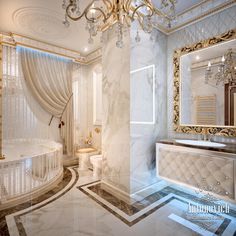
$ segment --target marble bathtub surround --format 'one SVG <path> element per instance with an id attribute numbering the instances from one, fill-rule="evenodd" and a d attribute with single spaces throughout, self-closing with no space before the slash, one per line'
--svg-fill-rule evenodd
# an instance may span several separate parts
<path id="1" fill-rule="evenodd" d="M 132 28 L 124 32 L 124 48 L 113 48 L 116 39 L 115 34 L 115 29 L 104 32 L 107 43 L 103 45 L 102 59 L 103 71 L 103 115 L 102 150 L 103 156 L 102 179 L 103 184 L 107 186 L 111 192 L 119 192 L 120 197 L 123 196 L 122 200 L 130 201 L 130 196 L 143 189 L 157 182 L 155 175 L 155 141 L 157 136 L 162 137 L 166 135 L 165 125 L 156 125 L 167 123 L 164 116 L 166 109 L 165 97 L 166 87 L 165 73 L 166 63 L 166 37 L 158 31 L 153 32 L 153 41 L 150 40 L 150 35 L 142 33 L 142 41 L 138 43 L 133 40 L 137 29 L 135 24 L 130 27 Z M 155 59 L 162 56 L 163 60 L 157 60 Z M 138 103 L 138 109 L 136 109 Z"/>
<path id="2" fill-rule="evenodd" d="M 64 190 L 60 195 L 50 201 L 47 201 L 46 205 L 47 204 L 57 199 L 70 190 L 74 185 L 78 179 L 78 174 L 75 175 L 75 178 L 69 187 L 69 184 L 72 179 L 72 172 L 68 168 L 64 168 L 63 178 L 61 182 L 53 189 L 42 195 L 36 198 L 31 199 L 29 196 L 29 200 L 23 203 L 13 207 L 0 211 L 0 235 L 8 236 L 9 235 L 7 222 L 6 221 L 6 216 L 23 210 L 28 208 L 32 208 L 37 205 L 56 195 L 63 190 Z M 67 186 L 70 188 L 65 189 L 66 187 Z"/>
<path id="3" fill-rule="evenodd" d="M 4 152 L 7 154 L 8 158 L 0 162 L 0 211 L 6 208 L 25 202 L 29 197 L 34 198 L 48 191 L 56 186 L 61 180 L 63 176 L 63 168 L 62 161 L 63 151 L 62 144 L 54 142 L 55 141 L 33 139 L 29 140 L 18 140 L 10 140 L 4 141 Z"/>

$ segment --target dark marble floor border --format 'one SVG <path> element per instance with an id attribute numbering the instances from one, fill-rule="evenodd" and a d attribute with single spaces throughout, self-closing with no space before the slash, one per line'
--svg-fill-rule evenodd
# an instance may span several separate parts
<path id="1" fill-rule="evenodd" d="M 155 193 L 148 196 L 142 201 L 138 201 L 133 204 L 128 206 L 124 206 L 124 202 L 121 203 L 116 200 L 111 200 L 114 196 L 107 192 L 104 199 L 107 201 L 110 197 L 110 203 L 117 207 L 128 215 L 131 216 L 142 210 L 146 207 L 158 200 L 172 193 L 178 196 L 178 195 L 186 199 L 193 200 L 193 195 L 184 192 L 173 188 L 168 186 L 161 190 Z M 81 191 L 100 205 L 115 216 L 121 220 L 130 227 L 139 222 L 173 200 L 184 201 L 175 196 L 172 196 L 152 209 L 151 209 L 135 219 L 131 222 L 121 216 L 113 210 L 108 206 L 95 197 L 90 194 L 91 193 L 86 192 L 86 188 L 93 192 L 99 196 L 99 191 L 103 193 L 104 189 L 100 190 L 98 186 L 100 186 L 100 181 L 95 181 L 76 187 Z M 5 216 L 19 211 L 35 205 L 51 197 L 60 191 L 68 185 L 72 178 L 72 171 L 66 168 L 64 170 L 63 181 L 55 188 L 42 196 L 15 207 L 1 211 L 0 214 L 1 218 L 0 229 L 0 235 L 7 236 L 9 235 L 5 218 Z M 76 167 L 71 167 L 75 174 L 76 178 L 68 189 L 55 198 L 44 204 L 32 210 L 30 210 L 14 217 L 20 236 L 27 236 L 26 232 L 22 223 L 20 217 L 36 210 L 54 201 L 62 196 L 75 186 L 79 178 L 79 174 Z M 225 230 L 230 223 L 230 219 L 224 218 L 223 222 L 219 227 L 214 233 L 217 235 L 221 235 Z M 230 215 L 234 217 L 236 216 L 236 212 L 230 209 Z M 201 199 L 197 199 L 194 195 L 194 201 L 201 203 Z M 4 217 L 5 223 L 2 224 L 2 217 Z M 2 231 L 3 228 L 6 231 Z M 234 234 L 236 236 L 236 230 Z M 188 203 L 187 201 L 184 203 Z"/>
<path id="2" fill-rule="evenodd" d="M 113 210 L 108 206 L 100 201 L 95 197 L 91 195 L 83 189 L 78 189 L 85 194 L 90 198 L 92 199 L 108 211 L 112 214 L 118 218 L 126 224 L 131 227 L 151 214 L 171 201 L 175 199 L 171 197 L 164 202 L 160 204 L 154 208 L 150 210 L 146 213 L 132 221 L 131 222 L 127 220 L 127 219 L 120 215 L 116 212 Z"/>
<path id="3" fill-rule="evenodd" d="M 25 202 L 19 205 L 0 211 L 0 235 L 6 236 L 10 236 L 9 233 L 6 221 L 6 216 L 17 212 L 28 208 L 36 205 L 44 201 L 53 196 L 65 188 L 70 182 L 72 178 L 72 172 L 66 167 L 65 166 L 63 173 L 63 178 L 61 182 L 54 188 L 41 196 L 35 198 Z M 76 177 L 72 185 L 67 190 L 67 191 L 62 192 L 59 196 L 40 206 L 39 207 L 32 210 L 30 210 L 20 215 L 18 215 L 14 217 L 16 222 L 17 227 L 19 231 L 20 236 L 25 236 L 26 234 L 23 226 L 20 219 L 21 216 L 40 208 L 54 201 L 62 196 L 72 188 L 77 183 L 79 176 L 78 172 L 76 171 L 74 166 L 74 168 L 72 168 L 76 175 Z"/>
<path id="4" fill-rule="evenodd" d="M 188 202 L 174 196 L 172 196 L 165 201 L 161 203 L 155 207 L 146 212 L 132 221 L 129 221 L 121 215 L 116 212 L 97 198 L 88 192 L 85 187 L 88 186 L 87 188 L 101 198 L 108 202 L 115 207 L 122 211 L 129 216 L 131 216 L 139 212 L 162 198 L 167 196 L 171 193 L 184 198 L 187 200 L 193 200 L 197 203 L 202 203 L 202 200 L 190 194 L 173 188 L 168 186 L 148 196 L 141 201 L 138 201 L 132 204 L 129 204 L 119 199 L 115 196 L 101 188 L 101 184 L 99 180 L 95 182 L 93 182 L 77 187 L 77 188 L 100 205 L 103 207 L 130 227 L 139 222 L 173 200 L 177 200 L 182 202 L 188 205 Z M 225 217 L 222 223 L 214 233 L 217 235 L 221 235 L 225 230 L 228 226 L 230 224 L 231 220 Z M 236 212 L 232 210 L 230 212 L 230 216 L 235 217 Z M 188 221 L 196 224 L 196 222 L 188 219 Z M 210 215 L 219 216 L 213 213 Z M 235 233 L 236 235 L 236 230 Z"/>
<path id="5" fill-rule="evenodd" d="M 100 197 L 119 209 L 129 216 L 131 216 L 139 212 L 162 198 L 167 196 L 170 193 L 167 193 L 160 191 L 151 194 L 143 199 L 144 200 L 134 202 L 133 204 L 129 204 L 119 199 L 110 193 L 103 189 L 102 188 L 100 183 L 98 183 L 98 184 L 90 186 L 87 188 L 96 194 Z"/>

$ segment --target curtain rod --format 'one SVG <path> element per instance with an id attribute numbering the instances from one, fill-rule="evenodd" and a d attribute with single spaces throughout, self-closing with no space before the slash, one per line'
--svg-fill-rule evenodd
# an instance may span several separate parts
<path id="1" fill-rule="evenodd" d="M 42 49 L 34 46 L 30 46 L 26 44 L 22 43 L 16 43 L 16 46 L 18 46 L 22 47 L 36 50 L 41 52 L 45 52 L 53 55 L 58 55 L 58 56 L 73 60 L 74 62 L 76 59 L 74 57 L 68 56 L 64 54 L 55 52 L 53 52 L 49 50 Z"/>
<path id="2" fill-rule="evenodd" d="M 81 64 L 86 64 L 88 63 L 84 62 L 77 58 L 73 57 L 60 53 L 51 51 L 52 50 L 48 50 L 40 48 L 30 45 L 29 45 L 22 43 L 18 42 L 12 43 L 5 42 L 4 41 L 0 42 L 3 45 L 12 47 L 17 48 L 15 47 L 19 46 L 27 48 L 32 49 L 43 52 L 48 53 L 54 55 L 55 55 L 69 59 L 76 63 Z"/>
<path id="3" fill-rule="evenodd" d="M 14 43 L 4 41 L 0 41 L 0 44 L 8 46 L 16 47 L 17 46 L 27 47 L 28 48 L 37 50 L 42 52 L 49 53 L 53 55 L 55 55 L 59 56 L 73 60 L 73 62 L 83 65 L 88 65 L 95 62 L 97 60 L 101 58 L 101 56 L 100 55 L 92 59 L 87 61 L 84 57 L 81 57 L 82 59 L 71 56 L 66 55 L 62 53 L 52 51 L 52 50 L 43 49 L 35 46 L 30 45 L 15 41 L 13 35 L 15 34 L 8 35 L 13 38 Z M 0 33 L 0 35 L 4 35 L 2 34 Z M 89 55 L 92 54 L 91 52 Z M 95 50 L 96 51 L 100 49 Z"/>
<path id="4" fill-rule="evenodd" d="M 80 57 L 81 55 L 82 54 L 78 51 L 77 51 L 70 49 L 57 45 L 55 45 L 51 43 L 36 39 L 32 38 L 28 36 L 23 35 L 11 32 L 9 35 L 14 38 L 14 36 L 22 38 L 31 40 L 37 42 L 48 45 L 54 47 L 56 47 L 67 51 L 71 51 L 70 52 L 78 54 Z"/>

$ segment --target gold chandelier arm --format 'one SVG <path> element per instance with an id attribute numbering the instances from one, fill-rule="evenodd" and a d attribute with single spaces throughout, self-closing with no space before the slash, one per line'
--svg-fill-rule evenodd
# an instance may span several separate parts
<path id="1" fill-rule="evenodd" d="M 81 15 L 77 17 L 72 17 L 69 12 L 70 8 L 73 6 L 72 2 L 68 5 L 66 9 L 66 13 L 69 18 L 74 21 L 80 20 L 86 13 L 93 4 L 94 2 L 93 0 L 85 9 Z"/>
<path id="2" fill-rule="evenodd" d="M 106 18 L 104 19 L 107 20 L 113 15 L 115 7 L 114 3 L 109 0 L 103 0 L 103 2 L 106 6 L 108 11 Z"/>
<path id="3" fill-rule="evenodd" d="M 131 0 L 127 0 L 124 4 L 123 10 L 128 14 L 129 14 L 129 10 L 131 6 Z"/>
<path id="4" fill-rule="evenodd" d="M 142 5 L 140 5 L 134 9 L 133 13 L 131 17 L 133 20 L 136 13 L 138 15 L 137 13 L 139 12 L 137 12 L 140 8 L 145 7 L 149 8 L 151 11 L 151 13 L 147 16 L 151 16 L 150 17 L 154 14 L 154 10 L 152 6 L 153 5 L 140 4 Z"/>
<path id="5" fill-rule="evenodd" d="M 168 26 L 173 27 L 170 24 L 176 16 L 175 9 L 175 4 L 178 0 L 168 0 L 162 1 L 162 5 L 167 2 L 168 11 L 163 10 L 163 12 L 155 6 L 154 0 L 108 0 L 87 0 L 87 5 L 82 5 L 82 10 L 80 11 L 81 0 L 63 0 L 62 8 L 65 9 L 65 18 L 63 22 L 65 27 L 69 27 L 70 23 L 68 19 L 75 21 L 79 21 L 83 16 L 87 22 L 86 30 L 89 32 L 89 43 L 93 43 L 93 38 L 91 38 L 96 36 L 98 32 L 106 30 L 114 24 L 118 23 L 117 36 L 118 40 L 116 46 L 120 48 L 123 46 L 123 32 L 127 27 L 131 27 L 131 23 L 136 20 L 145 33 L 151 33 L 154 26 L 163 18 L 165 18 L 163 23 L 169 23 Z M 155 15 L 159 17 L 151 18 Z M 168 16 L 169 10 L 170 12 L 170 16 Z M 137 42 L 139 35 L 137 35 Z M 168 5 L 171 3 L 172 5 Z"/>
<path id="6" fill-rule="evenodd" d="M 169 16 L 158 9 L 154 7 L 153 9 L 155 14 L 156 12 L 156 14 L 165 18 L 168 20 L 172 20 L 171 19 Z"/>
<path id="7" fill-rule="evenodd" d="M 109 0 L 103 0 L 103 2 L 106 6 L 108 10 L 112 10 L 114 7 L 113 3 Z"/>
<path id="8" fill-rule="evenodd" d="M 89 9 L 85 12 L 85 18 L 89 21 L 93 22 L 99 20 L 101 17 L 102 15 L 104 19 L 102 20 L 105 21 L 107 20 L 106 15 L 100 8 L 91 8 Z M 91 11 L 92 10 L 99 11 L 101 14 L 100 15 L 95 18 L 97 19 L 93 18 L 89 18 L 88 15 L 89 11 Z"/>
<path id="9" fill-rule="evenodd" d="M 102 16 L 103 18 L 103 22 L 106 22 L 110 17 L 113 13 L 114 6 L 110 0 L 103 0 L 103 2 L 105 5 L 108 11 L 106 14 L 102 9 L 98 7 L 94 7 L 90 8 L 93 4 L 96 1 L 94 1 L 88 6 L 84 12 L 85 18 L 89 21 L 93 22 L 99 20 Z M 101 13 L 100 15 L 95 18 L 97 19 L 92 18 L 92 19 L 88 17 L 88 13 L 92 10 L 97 11 Z"/>
<path id="10" fill-rule="evenodd" d="M 128 27 L 132 26 L 131 25 L 129 20 L 131 20 L 130 16 L 129 18 L 125 17 L 125 21 Z"/>
<path id="11" fill-rule="evenodd" d="M 152 6 L 152 4 L 153 6 L 152 1 L 148 0 L 144 0 L 144 4 L 147 4 Z"/>
<path id="12" fill-rule="evenodd" d="M 139 24 L 141 27 L 143 31 L 144 29 L 142 21 L 142 17 L 138 12 L 137 15 L 137 19 L 139 23 Z"/>

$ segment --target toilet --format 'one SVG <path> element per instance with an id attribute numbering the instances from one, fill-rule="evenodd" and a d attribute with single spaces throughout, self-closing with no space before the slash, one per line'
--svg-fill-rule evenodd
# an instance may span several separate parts
<path id="1" fill-rule="evenodd" d="M 95 178 L 101 177 L 102 165 L 102 155 L 94 155 L 90 157 L 90 161 L 93 167 L 93 177 L 97 177 Z"/>
<path id="2" fill-rule="evenodd" d="M 91 165 L 90 164 L 90 157 L 94 155 L 96 155 L 100 153 L 100 151 L 94 148 L 83 148 L 79 149 L 76 153 L 76 158 L 78 158 L 79 162 L 79 168 L 77 169 L 82 170 L 87 170 L 89 169 Z"/>

